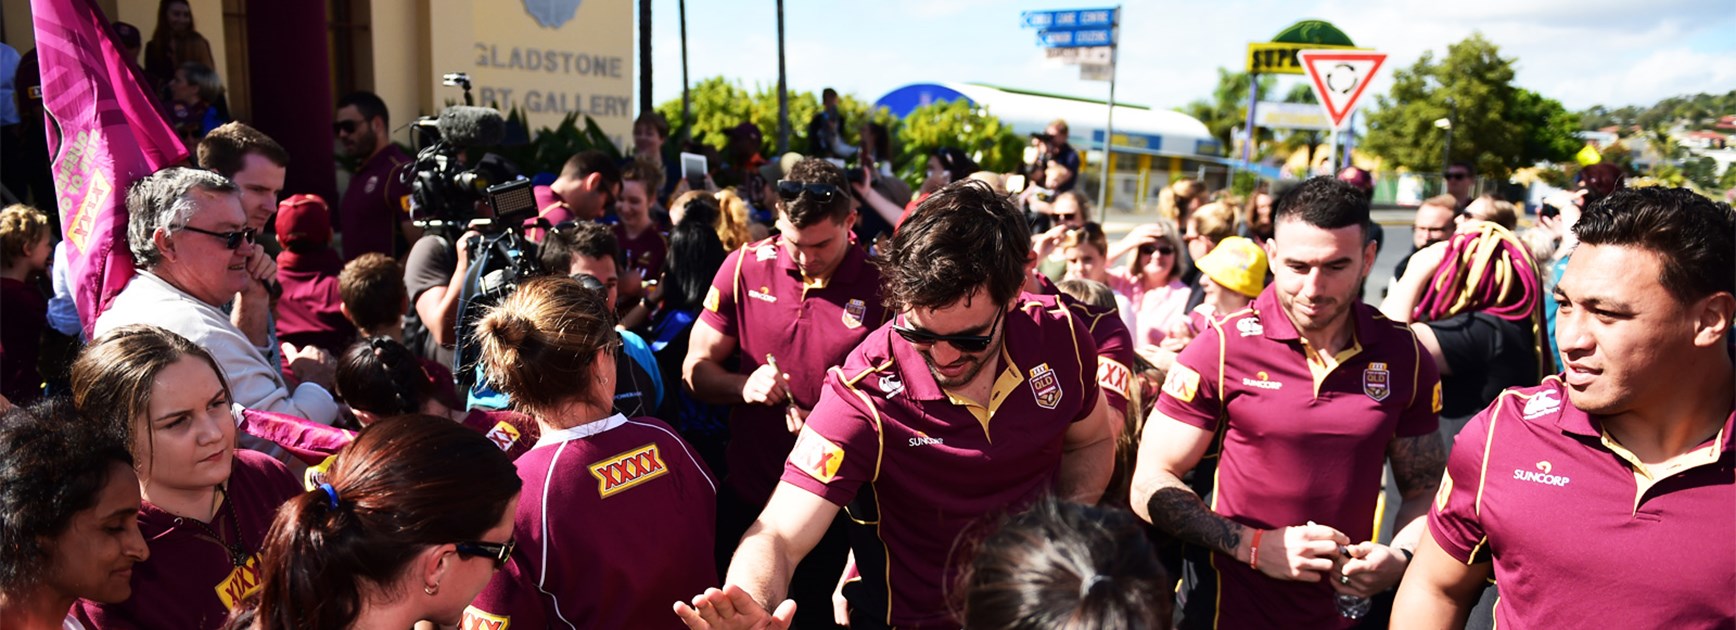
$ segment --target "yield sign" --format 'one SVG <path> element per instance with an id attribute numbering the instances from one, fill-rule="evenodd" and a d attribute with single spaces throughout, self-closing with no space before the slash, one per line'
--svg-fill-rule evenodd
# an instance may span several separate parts
<path id="1" fill-rule="evenodd" d="M 1387 57 L 1386 53 L 1358 51 L 1308 50 L 1299 52 L 1298 57 L 1313 90 L 1331 121 L 1333 128 L 1342 127 L 1345 120 L 1356 107 L 1372 78 L 1382 65 Z"/>

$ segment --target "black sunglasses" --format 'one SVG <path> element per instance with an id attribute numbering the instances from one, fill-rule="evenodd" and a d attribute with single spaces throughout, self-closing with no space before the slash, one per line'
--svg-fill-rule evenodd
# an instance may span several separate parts
<path id="1" fill-rule="evenodd" d="M 842 194 L 840 189 L 834 185 L 822 183 L 809 183 L 787 180 L 778 180 L 777 189 L 780 198 L 786 202 L 795 201 L 799 195 L 805 192 L 813 199 L 822 204 L 830 204 L 836 195 Z"/>
<path id="2" fill-rule="evenodd" d="M 1167 246 L 1141 245 L 1138 250 L 1139 254 L 1148 256 L 1157 253 L 1164 255 L 1172 255 L 1174 252 L 1173 248 Z"/>
<path id="3" fill-rule="evenodd" d="M 333 123 L 334 135 L 340 135 L 350 133 L 354 133 L 360 125 L 362 121 L 352 120 L 341 120 Z"/>
<path id="4" fill-rule="evenodd" d="M 1445 178 L 1449 180 L 1458 180 L 1470 178 L 1470 174 L 1462 172 L 1450 172 L 1445 174 Z"/>
<path id="5" fill-rule="evenodd" d="M 455 543 L 456 552 L 464 556 L 485 558 L 493 560 L 496 569 L 503 567 L 515 547 L 515 540 L 510 540 L 504 543 L 496 543 L 481 541 L 474 541 Z"/>
<path id="6" fill-rule="evenodd" d="M 223 239 L 225 247 L 231 250 L 235 250 L 244 242 L 251 244 L 256 243 L 256 232 L 251 228 L 244 228 L 237 231 L 217 232 L 201 229 L 186 224 L 177 229 L 193 232 Z"/>
<path id="7" fill-rule="evenodd" d="M 948 343 L 961 352 L 969 353 L 982 352 L 993 342 L 995 329 L 1003 317 L 1006 310 L 1000 309 L 991 324 L 987 335 L 941 335 L 897 324 L 892 325 L 892 329 L 910 344 L 921 346 L 929 346 L 941 342 Z"/>

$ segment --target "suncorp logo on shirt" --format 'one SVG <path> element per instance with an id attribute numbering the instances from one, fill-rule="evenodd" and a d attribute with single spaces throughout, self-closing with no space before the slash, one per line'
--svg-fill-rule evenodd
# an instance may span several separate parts
<path id="1" fill-rule="evenodd" d="M 1570 479 L 1564 476 L 1557 476 L 1552 474 L 1552 464 L 1547 461 L 1540 461 L 1535 465 L 1539 472 L 1520 469 L 1514 469 L 1514 479 L 1558 487 L 1563 487 L 1569 483 Z"/>
<path id="2" fill-rule="evenodd" d="M 1247 386 L 1262 389 L 1272 390 L 1276 391 L 1282 387 L 1282 383 L 1270 380 L 1267 372 L 1263 371 L 1258 371 L 1255 376 L 1258 378 L 1243 378 L 1242 383 Z"/>

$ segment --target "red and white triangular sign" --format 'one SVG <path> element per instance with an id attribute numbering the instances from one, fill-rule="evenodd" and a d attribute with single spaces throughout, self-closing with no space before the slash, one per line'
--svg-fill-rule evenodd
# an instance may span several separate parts
<path id="1" fill-rule="evenodd" d="M 1303 67 L 1313 90 L 1330 120 L 1334 128 L 1343 127 L 1344 122 L 1355 109 L 1372 78 L 1382 65 L 1387 57 L 1386 53 L 1366 51 L 1315 50 L 1298 51 L 1298 59 Z"/>

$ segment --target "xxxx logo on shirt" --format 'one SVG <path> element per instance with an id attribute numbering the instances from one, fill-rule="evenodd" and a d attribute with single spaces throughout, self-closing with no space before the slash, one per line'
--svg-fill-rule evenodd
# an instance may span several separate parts
<path id="1" fill-rule="evenodd" d="M 1363 378 L 1364 393 L 1376 401 L 1383 401 L 1391 394 L 1389 385 L 1390 373 L 1387 368 L 1387 364 L 1383 362 L 1371 362 L 1364 371 Z"/>
<path id="2" fill-rule="evenodd" d="M 598 479 L 598 490 L 600 498 L 607 498 L 658 477 L 669 473 L 656 444 L 648 444 L 638 448 L 615 455 L 595 463 L 589 467 L 592 475 Z"/>
<path id="3" fill-rule="evenodd" d="M 1183 403 L 1192 402 L 1197 392 L 1200 381 L 1200 374 L 1184 365 L 1175 362 L 1167 374 L 1162 391 Z"/>
<path id="4" fill-rule="evenodd" d="M 1096 379 L 1100 387 L 1110 390 L 1126 398 L 1130 397 L 1133 377 L 1129 368 L 1118 362 L 1100 357 Z"/>
<path id="5" fill-rule="evenodd" d="M 503 451 L 509 451 L 514 443 L 520 439 L 520 434 L 517 429 L 505 421 L 500 421 L 485 436 Z"/>
<path id="6" fill-rule="evenodd" d="M 1028 381 L 1032 389 L 1037 404 L 1045 409 L 1056 409 L 1063 395 L 1063 391 L 1053 370 L 1045 363 L 1041 363 L 1031 370 Z"/>
<path id="7" fill-rule="evenodd" d="M 705 309 L 713 312 L 717 312 L 720 305 L 720 293 L 716 286 L 710 288 L 703 301 L 703 305 Z"/>
<path id="8" fill-rule="evenodd" d="M 845 455 L 844 451 L 831 441 L 808 429 L 803 429 L 797 444 L 791 451 L 790 461 L 807 474 L 822 483 L 829 483 L 836 478 Z"/>
<path id="9" fill-rule="evenodd" d="M 510 617 L 491 614 L 471 606 L 466 606 L 461 624 L 461 630 L 507 630 L 510 626 Z"/>
<path id="10" fill-rule="evenodd" d="M 234 610 L 236 606 L 255 594 L 262 587 L 262 580 L 258 565 L 258 557 L 254 554 L 242 566 L 234 568 L 228 576 L 215 587 L 215 591 L 227 609 Z"/>

